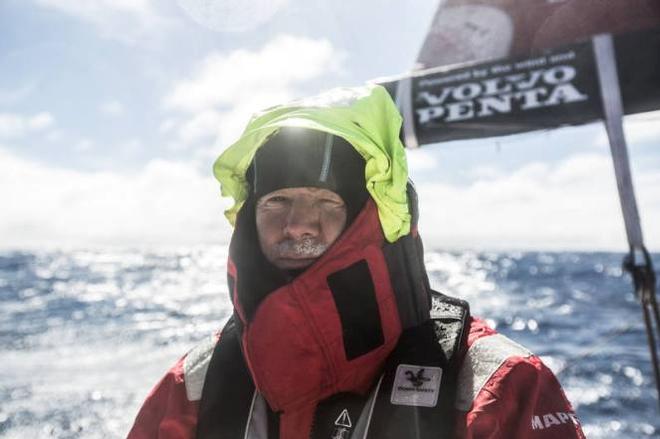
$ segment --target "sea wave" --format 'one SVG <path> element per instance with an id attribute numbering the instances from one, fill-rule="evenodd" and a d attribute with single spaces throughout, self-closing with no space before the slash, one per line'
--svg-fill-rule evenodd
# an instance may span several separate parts
<path id="1" fill-rule="evenodd" d="M 13 252 L 0 253 L 0 355 L 3 360 L 3 372 L 0 376 L 0 435 L 9 439 L 40 438 L 124 438 L 146 394 L 171 364 L 203 338 L 222 327 L 231 312 L 224 267 L 227 256 L 226 246 L 208 246 L 185 250 L 149 251 L 132 249 Z M 660 426 L 648 348 L 639 305 L 632 291 L 630 280 L 621 269 L 622 254 L 607 253 L 481 252 L 454 252 L 434 251 L 426 253 L 426 262 L 433 288 L 470 301 L 472 314 L 482 316 L 493 327 L 536 352 L 555 371 L 574 406 L 589 438 L 639 438 L 658 437 Z"/>

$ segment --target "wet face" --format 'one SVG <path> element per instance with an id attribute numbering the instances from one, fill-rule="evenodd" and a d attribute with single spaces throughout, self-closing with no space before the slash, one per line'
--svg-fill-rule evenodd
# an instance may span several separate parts
<path id="1" fill-rule="evenodd" d="M 345 204 L 340 196 L 329 190 L 311 187 L 299 187 L 276 190 L 260 198 L 256 205 L 256 223 L 260 247 L 267 260 L 281 270 L 292 270 L 306 268 L 322 255 L 339 237 L 345 226 L 347 213 Z"/>

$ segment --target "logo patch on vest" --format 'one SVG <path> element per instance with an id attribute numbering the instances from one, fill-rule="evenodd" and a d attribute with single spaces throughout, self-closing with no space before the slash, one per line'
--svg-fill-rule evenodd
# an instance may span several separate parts
<path id="1" fill-rule="evenodd" d="M 399 405 L 430 407 L 436 406 L 438 398 L 442 374 L 442 369 L 437 367 L 421 366 L 402 364 L 398 366 L 396 373 L 390 401 L 392 404 Z"/>

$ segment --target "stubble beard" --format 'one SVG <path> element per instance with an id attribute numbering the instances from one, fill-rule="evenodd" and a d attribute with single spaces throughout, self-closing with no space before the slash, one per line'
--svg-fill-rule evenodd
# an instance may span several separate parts
<path id="1" fill-rule="evenodd" d="M 327 249 L 329 245 L 319 242 L 313 238 L 304 238 L 299 240 L 288 240 L 281 242 L 276 245 L 277 254 L 283 258 L 319 258 Z"/>

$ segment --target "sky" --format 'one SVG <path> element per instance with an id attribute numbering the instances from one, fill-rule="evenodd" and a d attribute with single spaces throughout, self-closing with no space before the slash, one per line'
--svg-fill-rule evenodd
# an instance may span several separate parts
<path id="1" fill-rule="evenodd" d="M 210 169 L 215 158 L 239 136 L 251 112 L 341 86 L 358 86 L 372 79 L 404 73 L 412 68 L 438 2 L 434 0 L 335 2 L 309 0 L 1 0 L 0 5 L 0 200 L 0 249 L 57 248 L 119 246 L 188 246 L 228 242 L 232 230 L 221 213 L 230 203 L 222 199 Z M 498 138 L 444 143 L 408 151 L 409 170 L 420 195 L 421 229 L 427 248 L 489 250 L 597 250 L 626 251 L 627 246 L 607 139 L 602 123 Z M 660 250 L 660 112 L 627 117 L 624 122 L 644 235 L 649 250 Z"/>

